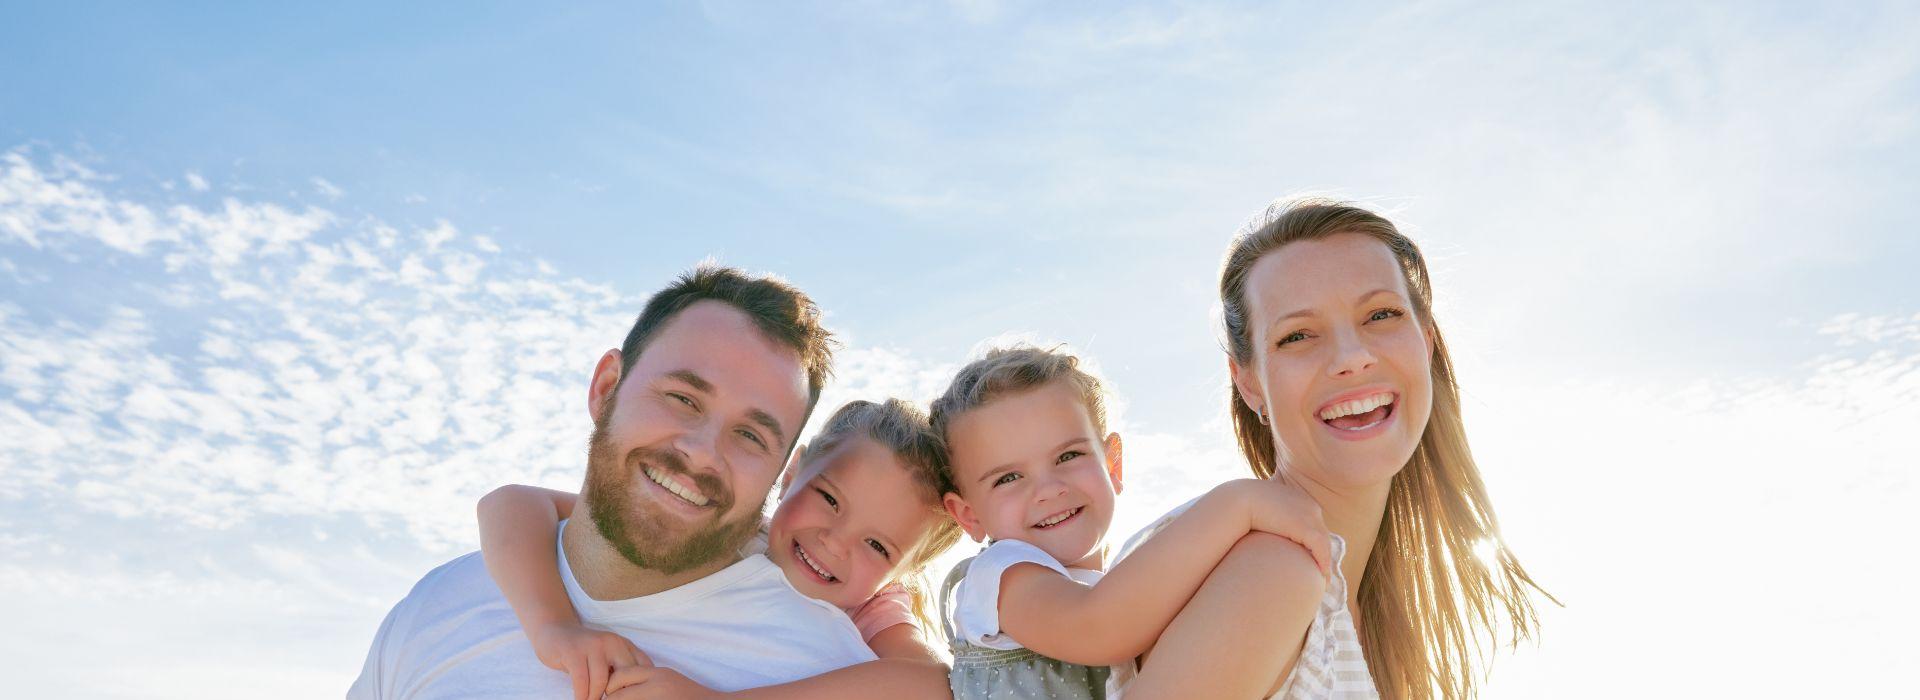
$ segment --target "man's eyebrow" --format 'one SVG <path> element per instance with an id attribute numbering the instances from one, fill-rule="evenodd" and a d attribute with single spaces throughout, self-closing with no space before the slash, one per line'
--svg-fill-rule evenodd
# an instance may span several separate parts
<path id="1" fill-rule="evenodd" d="M 669 372 L 666 376 L 680 381 L 689 385 L 695 389 L 704 393 L 712 393 L 713 385 L 698 374 L 691 370 L 682 369 Z"/>
<path id="2" fill-rule="evenodd" d="M 752 409 L 748 415 L 750 420 L 762 426 L 772 433 L 777 444 L 784 445 L 786 441 L 785 433 L 777 420 L 764 410 Z"/>

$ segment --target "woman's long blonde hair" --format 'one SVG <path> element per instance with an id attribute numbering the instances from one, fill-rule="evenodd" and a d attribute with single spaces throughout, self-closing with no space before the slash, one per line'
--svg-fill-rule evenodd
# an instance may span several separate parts
<path id="1" fill-rule="evenodd" d="M 1356 620 L 1369 669 L 1383 698 L 1472 698 L 1478 691 L 1473 659 L 1499 638 L 1495 630 L 1504 620 L 1514 642 L 1531 637 L 1539 628 L 1532 593 L 1548 596 L 1500 542 L 1496 518 L 1467 441 L 1454 374 L 1446 345 L 1432 316 L 1432 297 L 1427 266 L 1417 247 L 1388 220 L 1368 210 L 1341 201 L 1307 198 L 1276 203 L 1236 234 L 1223 265 L 1220 292 L 1228 352 L 1244 367 L 1254 359 L 1245 290 L 1249 271 L 1261 257 L 1289 243 L 1345 233 L 1364 234 L 1385 244 L 1399 262 L 1416 313 L 1431 338 L 1432 413 L 1413 456 L 1393 478 L 1378 536 L 1358 586 Z M 1228 384 L 1235 436 L 1256 477 L 1270 478 L 1277 467 L 1274 438 L 1258 417 Z M 1483 561 L 1475 549 L 1491 542 L 1497 553 L 1494 563 Z"/>

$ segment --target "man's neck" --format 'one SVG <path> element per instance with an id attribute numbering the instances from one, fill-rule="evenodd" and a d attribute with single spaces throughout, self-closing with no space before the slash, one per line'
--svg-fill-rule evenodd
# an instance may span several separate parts
<path id="1" fill-rule="evenodd" d="M 1301 486 L 1321 506 L 1325 522 L 1331 532 L 1345 540 L 1346 550 L 1341 566 L 1341 573 L 1347 583 L 1348 608 L 1358 615 L 1356 603 L 1360 583 L 1381 528 L 1391 481 L 1357 490 L 1337 491 L 1307 480 L 1300 480 Z"/>
<path id="2" fill-rule="evenodd" d="M 561 545 L 571 572 L 583 591 L 593 600 L 606 601 L 631 599 L 660 593 L 712 575 L 738 561 L 732 557 L 719 557 L 715 562 L 672 574 L 665 574 L 637 566 L 623 557 L 613 545 L 604 538 L 588 517 L 580 517 L 568 521 L 563 532 Z"/>

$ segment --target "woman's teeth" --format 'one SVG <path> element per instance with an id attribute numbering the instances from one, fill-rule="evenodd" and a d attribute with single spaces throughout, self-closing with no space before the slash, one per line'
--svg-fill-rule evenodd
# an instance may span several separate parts
<path id="1" fill-rule="evenodd" d="M 657 468 L 649 467 L 644 472 L 647 477 L 670 492 L 693 505 L 701 507 L 708 505 L 709 499 L 672 479 Z"/>
<path id="2" fill-rule="evenodd" d="M 1080 512 L 1083 508 L 1077 507 L 1048 518 L 1034 525 L 1037 528 L 1044 528 L 1053 526 L 1075 515 Z"/>
<path id="3" fill-rule="evenodd" d="M 1343 402 L 1323 409 L 1319 414 L 1320 419 L 1328 421 L 1347 416 L 1362 414 L 1392 403 L 1394 399 L 1394 394 L 1384 392 L 1355 400 Z"/>
<path id="4" fill-rule="evenodd" d="M 794 552 L 797 559 L 809 567 L 814 572 L 824 580 L 828 582 L 836 582 L 837 578 L 832 575 L 811 559 L 800 545 L 797 542 L 794 546 Z"/>

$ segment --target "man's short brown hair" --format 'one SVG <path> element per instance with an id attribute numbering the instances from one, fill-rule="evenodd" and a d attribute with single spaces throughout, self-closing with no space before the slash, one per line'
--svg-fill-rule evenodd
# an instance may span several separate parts
<path id="1" fill-rule="evenodd" d="M 711 300 L 725 303 L 744 313 L 767 338 L 796 352 L 807 375 L 808 397 L 803 424 L 812 411 L 831 372 L 832 357 L 835 343 L 830 332 L 821 325 L 821 311 L 809 297 L 788 282 L 772 276 L 751 276 L 736 268 L 709 264 L 703 264 L 682 275 L 650 298 L 626 337 L 621 349 L 621 377 L 623 381 L 656 332 L 679 312 L 698 301 Z"/>

